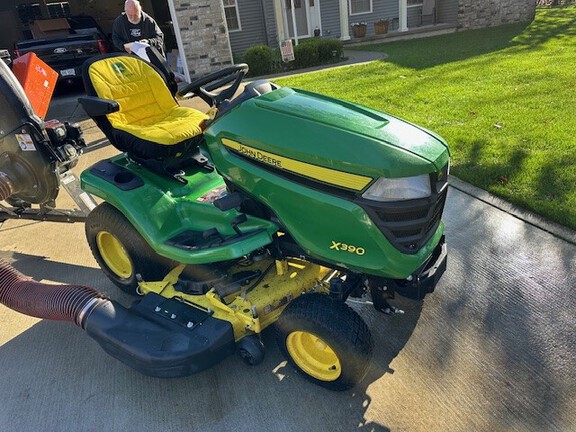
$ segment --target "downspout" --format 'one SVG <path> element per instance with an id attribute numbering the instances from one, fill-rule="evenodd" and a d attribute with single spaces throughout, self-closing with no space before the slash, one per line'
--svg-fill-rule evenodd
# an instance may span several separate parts
<path id="1" fill-rule="evenodd" d="M 341 36 L 339 40 L 346 41 L 351 39 L 349 32 L 349 21 L 348 4 L 348 0 L 340 0 L 340 28 Z"/>
<path id="2" fill-rule="evenodd" d="M 295 46 L 297 46 L 299 42 L 298 37 L 298 32 L 296 23 L 295 12 L 295 7 L 294 0 L 290 0 L 291 2 L 291 14 L 293 30 L 295 43 Z"/>
<path id="3" fill-rule="evenodd" d="M 398 31 L 403 32 L 404 32 L 408 30 L 407 23 L 407 0 L 399 0 L 399 26 Z"/>
<path id="4" fill-rule="evenodd" d="M 279 45 L 282 41 L 286 40 L 286 32 L 284 26 L 284 21 L 282 11 L 282 7 L 281 0 L 274 0 L 273 2 L 276 25 L 278 44 Z"/>
<path id="5" fill-rule="evenodd" d="M 185 54 L 183 41 L 181 36 L 179 23 L 174 4 L 174 0 L 168 0 L 168 4 L 169 8 L 177 44 L 180 58 L 183 68 L 184 75 L 187 82 L 191 81 L 188 65 Z"/>

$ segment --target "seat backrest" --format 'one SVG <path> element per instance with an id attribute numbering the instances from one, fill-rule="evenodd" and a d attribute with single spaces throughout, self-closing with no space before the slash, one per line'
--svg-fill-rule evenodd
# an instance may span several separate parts
<path id="1" fill-rule="evenodd" d="M 152 65 L 133 55 L 116 54 L 102 57 L 86 63 L 84 76 L 87 94 L 117 101 L 120 106 L 119 111 L 106 115 L 113 128 L 120 128 L 126 124 L 146 126 L 155 123 L 178 104 L 167 87 L 165 82 L 160 74 Z"/>

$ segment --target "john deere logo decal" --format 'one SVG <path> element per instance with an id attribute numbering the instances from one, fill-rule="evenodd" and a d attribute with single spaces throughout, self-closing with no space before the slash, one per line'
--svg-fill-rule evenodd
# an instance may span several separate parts
<path id="1" fill-rule="evenodd" d="M 222 138 L 222 144 L 239 154 L 270 166 L 297 174 L 326 183 L 353 190 L 361 190 L 367 186 L 372 180 L 372 178 L 316 165 L 281 156 L 258 149 L 250 147 L 233 140 Z"/>
<path id="2" fill-rule="evenodd" d="M 125 77 L 129 75 L 126 66 L 121 62 L 115 62 L 111 64 L 111 67 L 115 74 L 119 77 Z"/>
<path id="3" fill-rule="evenodd" d="M 241 153 L 251 158 L 267 164 L 278 168 L 282 168 L 281 160 L 275 157 L 270 156 L 270 154 L 247 147 L 240 144 L 237 150 Z"/>

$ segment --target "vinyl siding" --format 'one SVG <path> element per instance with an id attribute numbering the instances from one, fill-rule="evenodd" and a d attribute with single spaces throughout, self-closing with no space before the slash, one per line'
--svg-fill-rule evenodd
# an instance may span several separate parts
<path id="1" fill-rule="evenodd" d="M 230 32 L 230 41 L 233 55 L 241 55 L 251 46 L 259 44 L 266 44 L 274 48 L 278 46 L 274 10 L 272 0 L 237 0 L 238 4 L 242 31 Z M 396 27 L 392 27 L 392 20 L 398 18 L 398 0 L 373 0 L 372 13 L 349 16 L 349 22 L 366 22 L 368 26 L 368 35 L 374 34 L 373 23 L 381 19 L 388 19 L 391 23 L 390 31 L 397 29 L 397 20 Z M 322 36 L 329 38 L 340 38 L 339 0 L 315 0 L 320 6 L 322 29 Z M 437 0 L 437 23 L 446 23 L 457 24 L 458 0 Z M 419 26 L 419 7 L 408 8 L 408 27 L 413 28 Z"/>
<path id="2" fill-rule="evenodd" d="M 264 9 L 265 21 L 267 28 L 267 35 L 268 45 L 275 48 L 279 46 L 275 18 L 273 2 L 272 0 L 261 0 L 264 6 L 263 9 Z"/>
<path id="3" fill-rule="evenodd" d="M 240 18 L 241 31 L 233 31 L 229 33 L 231 49 L 234 55 L 240 55 L 246 51 L 250 46 L 261 44 L 268 44 L 268 40 L 266 32 L 266 22 L 263 7 L 262 0 L 237 0 L 237 4 Z"/>
<path id="4" fill-rule="evenodd" d="M 454 0 L 450 0 L 448 1 L 438 1 L 437 8 L 437 22 L 458 25 L 458 1 Z"/>
<path id="5" fill-rule="evenodd" d="M 323 37 L 335 38 L 341 38 L 340 29 L 339 6 L 339 0 L 316 0 L 320 2 L 320 8 L 322 27 L 321 31 Z"/>

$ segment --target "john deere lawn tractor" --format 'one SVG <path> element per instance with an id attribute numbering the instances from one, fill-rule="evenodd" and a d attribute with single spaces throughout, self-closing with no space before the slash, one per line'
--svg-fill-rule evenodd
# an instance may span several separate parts
<path id="1" fill-rule="evenodd" d="M 371 302 L 380 313 L 391 314 L 397 310 L 388 302 L 397 294 L 418 300 L 433 291 L 446 266 L 446 250 L 441 219 L 447 191 L 449 153 L 446 143 L 437 135 L 385 113 L 310 92 L 278 86 L 264 79 L 241 86 L 247 65 L 231 66 L 191 82 L 174 95 L 166 84 L 166 73 L 133 55 L 115 54 L 96 57 L 84 65 L 85 96 L 79 102 L 121 154 L 98 162 L 80 175 L 83 192 L 100 198 L 101 203 L 88 214 L 85 223 L 87 239 L 96 260 L 110 280 L 125 292 L 138 296 L 130 309 L 99 295 L 82 305 L 75 321 L 110 354 L 144 374 L 162 377 L 185 376 L 206 368 L 237 351 L 247 364 L 258 364 L 265 356 L 260 334 L 273 324 L 279 348 L 296 370 L 315 383 L 333 390 L 347 389 L 358 383 L 368 370 L 374 342 L 365 321 L 345 302 L 350 298 Z M 178 104 L 178 98 L 199 96 L 212 107 L 208 114 Z"/>

